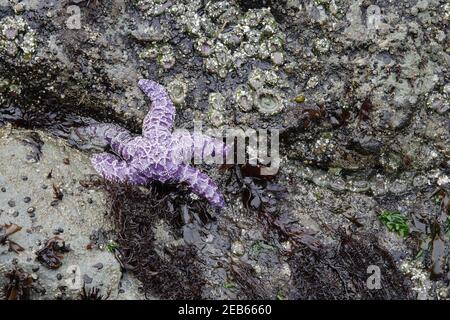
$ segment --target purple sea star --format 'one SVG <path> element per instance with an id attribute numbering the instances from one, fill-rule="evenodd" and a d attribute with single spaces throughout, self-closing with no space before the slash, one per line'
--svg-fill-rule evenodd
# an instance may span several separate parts
<path id="1" fill-rule="evenodd" d="M 207 199 L 213 206 L 221 208 L 225 206 L 224 199 L 214 181 L 205 174 L 188 164 L 195 152 L 204 156 L 218 154 L 226 156 L 229 149 L 223 142 L 202 134 L 185 132 L 181 134 L 173 134 L 172 131 L 176 110 L 164 87 L 151 80 L 139 80 L 139 86 L 152 102 L 152 107 L 144 119 L 142 136 L 133 136 L 125 129 L 113 124 L 96 124 L 76 129 L 77 136 L 83 139 L 95 137 L 103 140 L 105 144 L 109 145 L 115 154 L 103 152 L 92 156 L 92 162 L 96 170 L 108 180 L 119 182 L 126 182 L 138 185 L 144 185 L 155 180 L 164 183 L 187 183 L 194 193 Z"/>

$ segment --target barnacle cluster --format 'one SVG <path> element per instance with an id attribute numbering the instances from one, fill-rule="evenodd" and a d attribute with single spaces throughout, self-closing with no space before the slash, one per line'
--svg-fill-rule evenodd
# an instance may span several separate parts
<path id="1" fill-rule="evenodd" d="M 284 109 L 286 98 L 282 89 L 287 87 L 287 83 L 277 75 L 277 73 L 271 70 L 263 70 L 256 67 L 249 76 L 247 85 L 238 87 L 235 93 L 235 101 L 241 111 L 248 112 L 254 109 L 265 115 L 272 115 L 280 113 Z"/>
<path id="2" fill-rule="evenodd" d="M 285 35 L 281 32 L 275 19 L 268 8 L 258 9 L 251 9 L 243 14 L 237 5 L 226 1 L 208 2 L 204 8 L 204 14 L 200 13 L 203 3 L 199 0 L 191 1 L 185 0 L 174 2 L 163 0 L 152 1 L 146 0 L 139 0 L 137 4 L 139 8 L 149 16 L 154 16 L 164 13 L 168 13 L 174 17 L 185 32 L 193 39 L 195 48 L 198 54 L 204 58 L 204 66 L 208 72 L 224 78 L 232 71 L 237 69 L 251 59 L 256 59 L 270 61 L 275 65 L 284 65 L 284 53 Z M 172 61 L 170 52 L 166 49 L 167 43 L 159 47 L 154 45 L 143 52 L 142 57 L 152 56 L 149 52 L 159 57 L 157 61 L 166 60 Z"/>
<path id="3" fill-rule="evenodd" d="M 10 17 L 8 16 L 0 20 L 0 53 L 18 59 L 19 58 L 26 62 L 31 60 L 36 49 L 37 44 L 35 31 L 33 31 L 25 20 L 20 17 Z"/>
<path id="4" fill-rule="evenodd" d="M 189 86 L 186 80 L 180 75 L 178 75 L 172 80 L 167 84 L 167 90 L 171 99 L 176 106 L 180 106 L 180 107 L 184 106 L 186 101 L 185 100 L 189 90 Z"/>
<path id="5" fill-rule="evenodd" d="M 208 98 L 209 104 L 208 119 L 212 126 L 215 127 L 219 127 L 225 123 L 225 109 L 224 107 L 226 103 L 225 98 L 221 93 L 214 92 L 209 94 L 209 100 Z"/>

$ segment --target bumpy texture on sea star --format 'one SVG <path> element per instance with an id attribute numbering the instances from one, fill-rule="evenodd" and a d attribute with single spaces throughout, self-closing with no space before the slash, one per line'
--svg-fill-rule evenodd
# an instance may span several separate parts
<path id="1" fill-rule="evenodd" d="M 92 162 L 96 170 L 108 180 L 119 182 L 127 182 L 132 184 L 143 185 L 155 180 L 165 183 L 187 183 L 195 194 L 205 198 L 214 206 L 221 208 L 225 206 L 224 199 L 213 180 L 197 169 L 188 164 L 194 152 L 203 156 L 218 154 L 226 156 L 229 148 L 221 141 L 199 133 L 192 133 L 184 132 L 180 134 L 171 134 L 176 110 L 164 87 L 151 80 L 139 80 L 139 86 L 152 102 L 152 107 L 144 119 L 142 136 L 133 136 L 125 129 L 113 124 L 97 124 L 77 129 L 76 134 L 82 139 L 93 137 L 99 138 L 109 145 L 115 154 L 105 153 L 95 154 L 92 158 Z"/>

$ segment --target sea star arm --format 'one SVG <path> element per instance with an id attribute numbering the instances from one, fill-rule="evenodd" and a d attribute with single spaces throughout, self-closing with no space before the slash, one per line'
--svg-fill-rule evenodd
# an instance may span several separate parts
<path id="1" fill-rule="evenodd" d="M 181 165 L 175 178 L 179 183 L 185 182 L 189 185 L 192 191 L 196 194 L 207 199 L 212 205 L 216 207 L 221 208 L 225 207 L 225 202 L 223 197 L 214 181 L 205 174 L 197 169 L 191 166 L 187 165 Z"/>
<path id="2" fill-rule="evenodd" d="M 151 130 L 170 130 L 172 127 L 174 122 L 176 110 L 165 88 L 161 85 L 153 81 L 143 79 L 139 81 L 139 86 L 152 102 L 152 107 L 144 119 L 143 128 L 143 136 L 146 137 L 151 134 Z"/>
<path id="3" fill-rule="evenodd" d="M 105 124 L 99 123 L 84 127 L 75 129 L 75 132 L 79 139 L 83 140 L 100 139 L 103 146 L 110 146 L 113 151 L 118 155 L 123 157 L 126 159 L 127 152 L 126 151 L 126 146 L 133 138 L 131 134 L 125 129 L 117 125 L 111 124 Z"/>
<path id="4" fill-rule="evenodd" d="M 121 160 L 116 156 L 112 154 L 108 153 L 101 153 L 95 154 L 92 158 L 92 163 L 97 172 L 103 176 L 106 180 L 117 182 L 128 182 L 134 184 L 139 184 L 144 182 L 137 178 L 138 174 L 137 170 L 132 167 L 125 161 Z"/>
<path id="5" fill-rule="evenodd" d="M 191 133 L 183 131 L 175 131 L 172 136 L 174 143 L 174 148 L 185 162 L 189 162 L 195 156 L 204 159 L 211 156 L 214 157 L 218 155 L 224 157 L 227 155 L 230 149 L 224 142 L 206 135 L 199 133 Z"/>
<path id="6" fill-rule="evenodd" d="M 202 134 L 198 133 L 193 133 L 193 145 L 195 154 L 203 155 L 203 157 L 214 156 L 218 154 L 222 156 L 222 157 L 226 157 L 230 149 L 224 142 L 218 139 Z"/>

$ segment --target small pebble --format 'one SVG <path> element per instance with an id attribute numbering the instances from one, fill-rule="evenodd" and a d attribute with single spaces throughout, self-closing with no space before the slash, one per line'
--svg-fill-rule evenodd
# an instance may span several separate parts
<path id="1" fill-rule="evenodd" d="M 43 186 L 42 184 L 42 189 L 44 189 L 44 190 L 48 188 L 48 186 L 44 184 Z"/>
<path id="2" fill-rule="evenodd" d="M 8 204 L 10 207 L 15 207 L 15 205 L 16 205 L 14 200 L 10 200 L 9 199 Z"/>
<path id="3" fill-rule="evenodd" d="M 29 214 L 35 212 L 35 208 L 33 207 L 29 207 L 27 210 L 27 211 Z"/>
<path id="4" fill-rule="evenodd" d="M 63 274 L 58 273 L 56 276 L 57 280 L 61 280 L 63 278 L 62 275 Z"/>
<path id="5" fill-rule="evenodd" d="M 18 212 L 17 210 L 13 212 L 12 216 L 14 217 L 18 217 L 19 215 L 19 210 Z"/>
<path id="6" fill-rule="evenodd" d="M 20 178 L 24 181 L 27 181 L 28 179 L 28 177 L 27 176 L 23 176 Z"/>
<path id="7" fill-rule="evenodd" d="M 89 204 L 92 204 L 93 202 L 92 198 L 88 198 L 87 201 Z"/>
<path id="8" fill-rule="evenodd" d="M 231 251 L 234 255 L 241 256 L 243 255 L 245 251 L 244 247 L 242 243 L 238 241 L 236 241 L 232 243 L 231 247 Z"/>
<path id="9" fill-rule="evenodd" d="M 86 284 L 90 284 L 92 283 L 93 279 L 86 274 L 83 276 L 83 279 Z"/>
<path id="10" fill-rule="evenodd" d="M 31 198 L 29 197 L 24 197 L 23 201 L 25 202 L 23 203 L 27 203 L 31 202 Z"/>
<path id="11" fill-rule="evenodd" d="M 20 14 L 24 12 L 26 7 L 24 3 L 19 3 L 15 4 L 13 8 L 16 14 Z"/>
<path id="12" fill-rule="evenodd" d="M 98 263 L 94 265 L 93 266 L 93 267 L 99 270 L 103 268 L 103 264 L 102 263 Z"/>
<path id="13" fill-rule="evenodd" d="M 62 228 L 57 228 L 59 229 L 54 229 L 53 233 L 54 235 L 58 235 L 64 232 L 64 229 Z"/>
<path id="14" fill-rule="evenodd" d="M 305 102 L 306 99 L 304 95 L 300 95 L 296 97 L 295 96 L 294 101 L 297 103 L 301 103 Z"/>
<path id="15" fill-rule="evenodd" d="M 1 187 L 1 189 L 0 189 L 2 192 L 6 192 L 6 188 L 5 187 Z"/>

